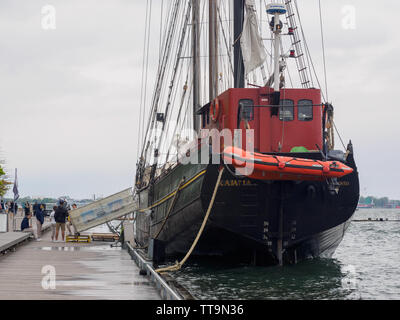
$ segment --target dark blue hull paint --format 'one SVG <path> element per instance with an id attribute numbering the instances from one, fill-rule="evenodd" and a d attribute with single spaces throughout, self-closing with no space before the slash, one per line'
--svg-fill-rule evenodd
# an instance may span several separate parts
<path id="1" fill-rule="evenodd" d="M 235 261 L 245 261 L 262 265 L 277 265 L 280 252 L 283 252 L 283 263 L 295 263 L 311 257 L 328 257 L 332 255 L 342 239 L 356 209 L 359 197 L 359 189 L 358 172 L 351 153 L 346 164 L 354 168 L 354 172 L 338 181 L 341 185 L 338 193 L 331 192 L 326 182 L 289 182 L 272 181 L 268 182 L 237 179 L 226 171 L 223 176 L 214 205 L 205 229 L 195 250 L 193 255 L 219 256 L 231 258 Z M 172 182 L 176 185 L 182 176 L 193 177 L 200 172 L 207 170 L 191 186 L 182 190 L 158 238 L 164 242 L 167 256 L 174 257 L 184 254 L 188 251 L 199 230 L 209 203 L 217 179 L 219 166 L 215 165 L 193 167 L 189 165 L 179 167 L 157 182 L 153 191 L 146 191 L 149 195 L 144 196 L 145 201 L 140 207 L 146 207 L 156 202 L 175 188 Z M 170 201 L 155 208 L 147 215 L 138 215 L 136 230 L 136 239 L 139 245 L 144 245 L 148 239 L 159 230 L 167 214 Z M 157 195 L 152 201 L 151 193 Z M 299 158 L 307 155 L 298 155 Z"/>

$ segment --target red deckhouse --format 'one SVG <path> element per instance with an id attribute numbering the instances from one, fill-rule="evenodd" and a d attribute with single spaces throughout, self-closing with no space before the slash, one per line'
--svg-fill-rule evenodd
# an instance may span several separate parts
<path id="1" fill-rule="evenodd" d="M 280 106 L 273 105 L 273 89 L 265 87 L 263 88 L 252 88 L 230 89 L 220 95 L 217 99 L 217 107 L 208 105 L 201 110 L 203 129 L 228 129 L 232 131 L 236 129 L 254 129 L 254 151 L 262 153 L 288 153 L 295 147 L 305 147 L 308 151 L 322 149 L 323 144 L 322 123 L 322 110 L 320 89 L 282 89 L 280 93 Z"/>

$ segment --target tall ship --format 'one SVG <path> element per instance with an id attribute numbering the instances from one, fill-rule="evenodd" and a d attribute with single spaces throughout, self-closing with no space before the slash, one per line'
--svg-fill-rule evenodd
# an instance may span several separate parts
<path id="1" fill-rule="evenodd" d="M 276 265 L 293 264 L 311 257 L 330 257 L 341 242 L 357 206 L 359 198 L 359 180 L 351 141 L 341 150 L 335 147 L 334 107 L 328 100 L 327 80 L 322 91 L 305 33 L 297 0 L 289 0 L 272 2 L 251 0 L 173 0 L 163 3 L 157 10 L 147 1 L 142 81 L 142 92 L 139 118 L 138 153 L 135 186 L 135 196 L 139 204 L 134 229 L 136 246 L 149 251 L 149 256 L 156 260 L 161 257 L 172 258 L 184 255 L 192 248 L 192 255 L 218 257 L 260 265 Z M 158 52 L 158 65 L 155 69 L 151 59 Z M 147 85 L 154 80 L 154 89 L 150 95 Z M 323 26 L 321 15 L 317 25 Z M 154 30 L 159 30 L 158 36 L 154 38 Z M 323 44 L 320 51 L 326 57 Z"/>

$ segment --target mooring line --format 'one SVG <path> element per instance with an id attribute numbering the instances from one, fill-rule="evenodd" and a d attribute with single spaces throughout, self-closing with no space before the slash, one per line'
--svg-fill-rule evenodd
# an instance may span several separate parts
<path id="1" fill-rule="evenodd" d="M 219 188 L 222 175 L 224 171 L 224 167 L 220 170 L 219 174 L 214 190 L 210 203 L 202 224 L 200 229 L 191 247 L 185 256 L 181 261 L 176 263 L 175 265 L 163 268 L 157 269 L 156 272 L 160 273 L 172 271 L 178 271 L 183 265 L 185 263 L 192 253 L 198 242 L 204 230 L 206 224 L 208 220 L 209 216 L 214 204 L 217 192 Z"/>

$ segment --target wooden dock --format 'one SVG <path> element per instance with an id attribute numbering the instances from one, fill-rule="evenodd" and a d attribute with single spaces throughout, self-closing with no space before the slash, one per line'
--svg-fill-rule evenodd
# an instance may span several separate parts
<path id="1" fill-rule="evenodd" d="M 27 240 L 31 237 L 31 233 L 15 232 L 7 232 L 5 233 L 0 233 L 0 253 L 4 252 L 11 249 Z"/>
<path id="2" fill-rule="evenodd" d="M 117 247 L 113 247 L 108 243 L 97 242 L 87 243 L 55 243 L 51 241 L 49 232 L 44 233 L 42 241 L 28 240 L 30 234 L 16 233 L 0 233 L 0 247 L 13 249 L 9 252 L 0 256 L 0 299 L 34 300 L 101 299 L 138 300 L 160 300 L 159 294 L 148 278 L 139 275 L 139 269 L 132 260 L 127 251 Z"/>

